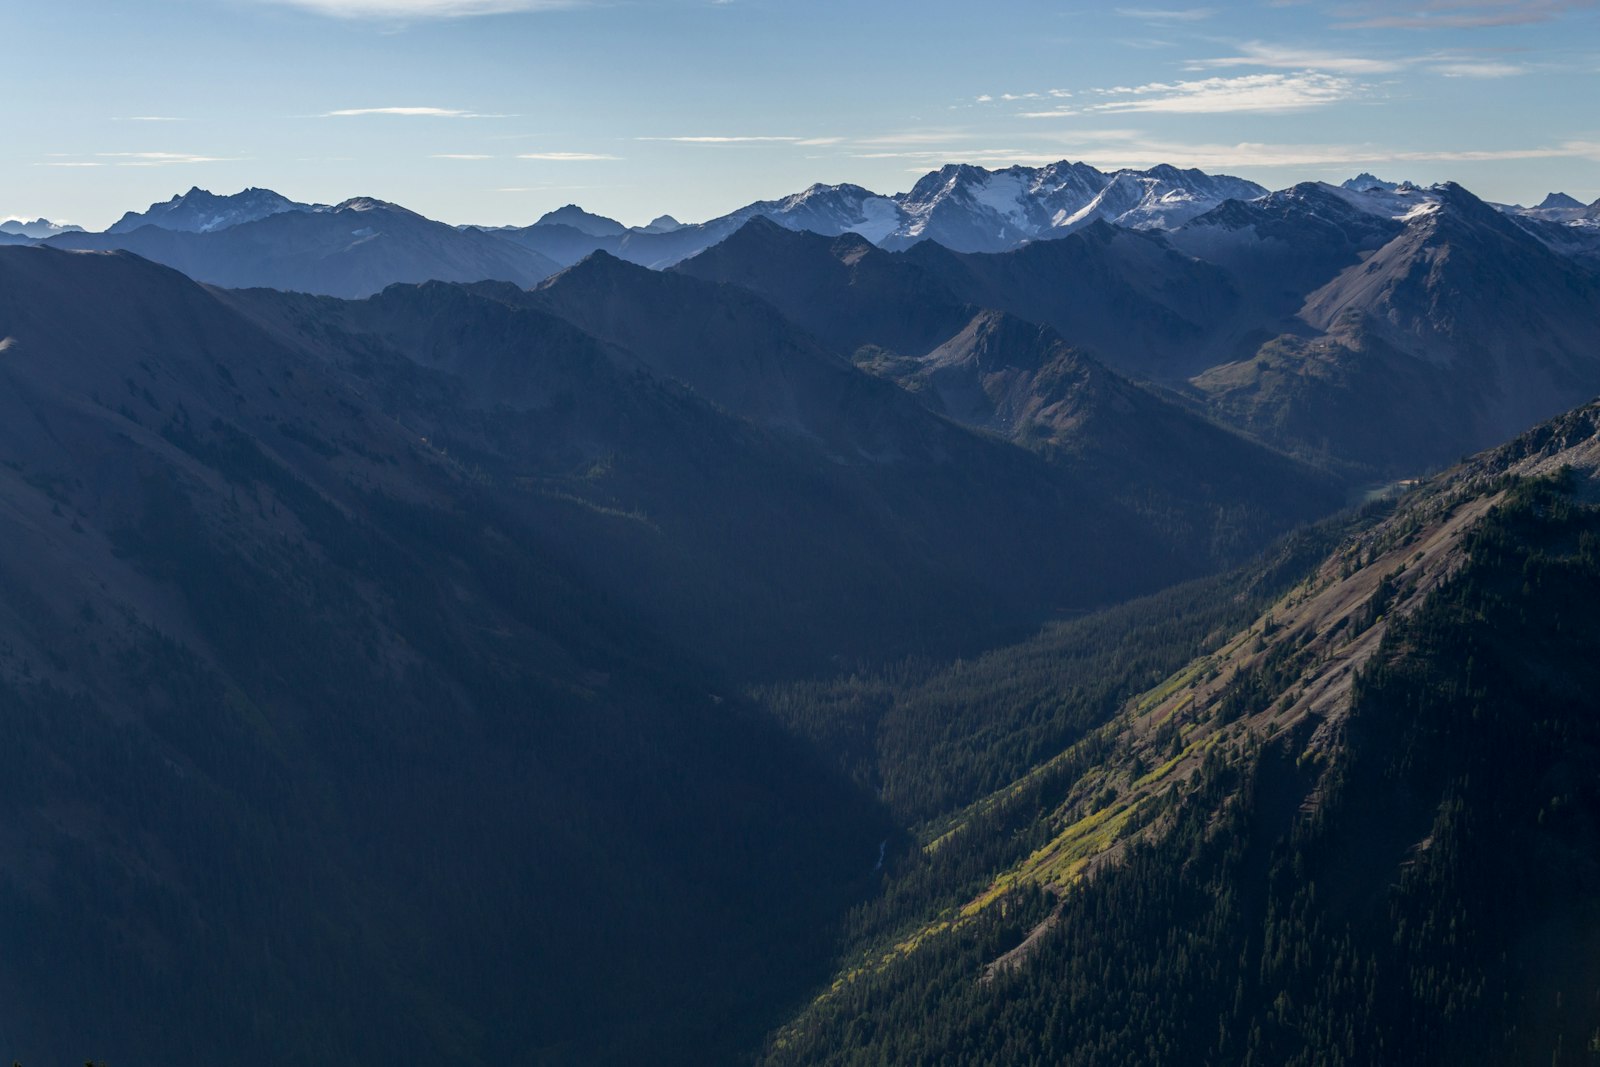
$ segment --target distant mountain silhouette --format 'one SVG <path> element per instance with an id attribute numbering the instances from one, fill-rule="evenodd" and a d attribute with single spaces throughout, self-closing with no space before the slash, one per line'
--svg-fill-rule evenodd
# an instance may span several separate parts
<path id="1" fill-rule="evenodd" d="M 249 221 L 205 231 L 169 229 L 155 223 L 120 232 L 65 235 L 51 240 L 58 247 L 76 249 L 124 249 L 176 268 L 199 281 L 231 287 L 266 287 L 350 297 L 367 296 L 395 282 L 505 280 L 527 286 L 558 269 L 553 261 L 488 232 L 458 229 L 381 201 L 359 197 L 325 210 L 282 209 Z"/>

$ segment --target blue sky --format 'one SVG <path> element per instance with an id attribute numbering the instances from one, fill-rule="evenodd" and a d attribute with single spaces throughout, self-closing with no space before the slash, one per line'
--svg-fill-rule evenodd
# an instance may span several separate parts
<path id="1" fill-rule="evenodd" d="M 0 89 L 10 103 L 0 131 L 0 215 L 43 215 L 95 228 L 194 185 L 224 193 L 257 184 L 309 202 L 377 195 L 450 222 L 525 223 L 569 201 L 638 224 L 663 211 L 691 222 L 819 182 L 854 182 L 888 194 L 945 160 L 996 166 L 1079 158 L 1106 169 L 1165 162 L 1246 176 L 1274 188 L 1313 178 L 1339 180 L 1362 170 L 1426 183 L 1454 178 L 1488 199 L 1529 203 L 1558 188 L 1589 202 L 1600 197 L 1600 6 L 1569 0 L 1286 0 L 1193 6 L 1156 0 L 1088 5 L 1019 0 L 813 0 L 59 0 L 5 4 Z"/>

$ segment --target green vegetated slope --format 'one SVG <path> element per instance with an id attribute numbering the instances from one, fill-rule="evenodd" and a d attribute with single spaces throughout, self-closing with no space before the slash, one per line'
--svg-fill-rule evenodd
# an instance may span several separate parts
<path id="1" fill-rule="evenodd" d="M 1353 533 L 1288 594 L 1083 739 L 947 823 L 928 823 L 918 858 L 889 871 L 876 915 L 861 914 L 856 945 L 834 983 L 768 1042 L 767 1064 L 1005 1064 L 1590 1062 L 1600 1030 L 1600 723 L 1595 717 L 1600 629 L 1592 608 L 1600 589 L 1600 407 L 1561 418 L 1411 493 L 1391 516 Z"/>

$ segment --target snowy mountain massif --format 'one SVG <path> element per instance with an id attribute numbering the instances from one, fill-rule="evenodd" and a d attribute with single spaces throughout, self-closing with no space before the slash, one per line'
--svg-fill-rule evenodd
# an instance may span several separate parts
<path id="1" fill-rule="evenodd" d="M 35 239 L 45 239 L 62 233 L 83 231 L 81 226 L 56 223 L 42 217 L 31 220 L 13 218 L 0 222 L 0 234 L 18 238 Z"/>
<path id="2" fill-rule="evenodd" d="M 833 236 L 855 232 L 881 248 L 897 251 L 928 240 L 958 252 L 1002 252 L 1033 242 L 1064 237 L 1098 221 L 1127 229 L 1176 233 L 1227 204 L 1259 203 L 1270 213 L 1273 197 L 1320 195 L 1334 211 L 1400 219 L 1434 201 L 1434 191 L 1408 182 L 1390 182 L 1365 172 L 1336 186 L 1308 182 L 1274 193 L 1248 180 L 1166 165 L 1106 172 L 1082 162 L 1063 161 L 1039 167 L 1015 166 L 994 170 L 967 164 L 948 164 L 921 177 L 909 191 L 886 196 L 855 184 L 814 185 L 786 197 L 757 201 L 705 222 L 685 224 L 666 214 L 643 226 L 629 226 L 571 204 L 549 212 L 529 226 L 457 226 L 459 232 L 488 234 L 563 267 L 601 250 L 640 265 L 661 269 L 693 256 L 722 241 L 754 217 L 764 217 L 785 228 Z M 139 212 L 129 212 L 105 231 L 106 235 L 130 234 L 144 227 L 175 233 L 213 234 L 278 217 L 336 212 L 342 207 L 297 202 L 270 190 L 251 188 L 225 197 L 195 188 Z M 1600 202 L 1588 206 L 1565 194 L 1552 193 L 1535 208 L 1494 205 L 1549 244 L 1563 244 L 1576 255 L 1600 255 Z M 78 229 L 40 221 L 6 221 L 0 230 L 10 242 L 45 239 Z M 1179 245 L 1204 243 L 1191 232 Z M 1342 198 L 1345 208 L 1334 208 L 1331 198 Z"/>
<path id="3" fill-rule="evenodd" d="M 168 201 L 152 205 L 143 212 L 130 211 L 104 232 L 111 233 L 127 233 L 151 225 L 170 231 L 205 233 L 214 232 L 291 211 L 326 211 L 328 206 L 298 203 L 270 190 L 252 187 L 228 196 L 219 196 L 194 186 L 187 193 L 176 195 Z"/>

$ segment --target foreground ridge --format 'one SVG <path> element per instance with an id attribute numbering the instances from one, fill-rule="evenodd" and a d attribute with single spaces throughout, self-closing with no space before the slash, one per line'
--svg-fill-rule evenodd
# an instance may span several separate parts
<path id="1" fill-rule="evenodd" d="M 1592 876 L 1600 866 L 1597 728 L 1585 710 L 1596 667 L 1581 653 L 1595 630 L 1584 604 L 1600 579 L 1600 405 L 1588 405 L 1405 493 L 1386 516 L 1355 533 L 1252 622 L 1128 705 L 1099 731 L 934 831 L 922 848 L 936 858 L 1001 809 L 1060 793 L 1028 834 L 1040 842 L 975 895 L 845 974 L 771 1044 L 770 1063 L 867 1063 L 889 1040 L 913 1062 L 952 1062 L 932 1050 L 972 1042 L 963 1062 L 1011 1063 L 1069 1053 L 1077 1063 L 1228 1062 L 1258 1054 L 1279 1062 L 1369 1062 L 1379 1046 L 1430 1062 L 1475 1055 L 1581 1063 L 1600 1016 L 1589 1002 L 1561 1010 L 1559 990 L 1599 989 Z M 880 1018 L 882 1029 L 846 1031 L 844 1020 Z M 1478 940 L 1463 944 L 1451 931 L 1475 921 Z M 1576 940 L 1558 945 L 1544 933 L 1553 922 Z"/>

